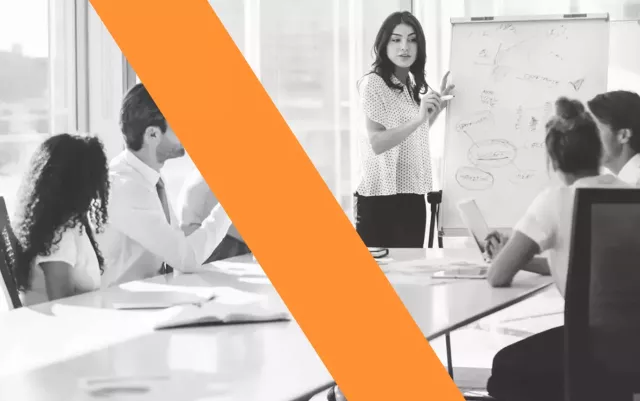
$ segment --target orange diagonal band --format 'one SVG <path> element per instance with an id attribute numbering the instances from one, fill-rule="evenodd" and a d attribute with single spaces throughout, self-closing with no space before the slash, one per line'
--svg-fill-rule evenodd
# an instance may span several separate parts
<path id="1" fill-rule="evenodd" d="M 323 362 L 350 401 L 391 400 L 458 400 L 462 397 L 401 301 L 373 259 L 302 148 L 206 0 L 175 1 L 161 0 L 91 0 L 93 6 L 168 120 L 197 166 L 245 239 Z"/>

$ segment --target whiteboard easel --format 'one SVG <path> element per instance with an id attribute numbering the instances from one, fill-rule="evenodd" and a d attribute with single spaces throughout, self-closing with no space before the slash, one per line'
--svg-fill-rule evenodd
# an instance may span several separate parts
<path id="1" fill-rule="evenodd" d="M 509 231 L 543 187 L 550 183 L 544 143 L 545 123 L 554 112 L 554 102 L 560 96 L 586 101 L 607 88 L 609 37 L 609 14 L 568 14 L 551 16 L 452 18 L 450 68 L 456 95 L 447 109 L 444 158 L 442 202 L 438 222 L 440 236 L 467 236 L 468 232 L 461 219 L 457 207 L 458 202 L 474 198 L 492 230 Z"/>

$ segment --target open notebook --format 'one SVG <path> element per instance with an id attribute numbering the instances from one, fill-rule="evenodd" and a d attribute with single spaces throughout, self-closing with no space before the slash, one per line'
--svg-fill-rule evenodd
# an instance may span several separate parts
<path id="1" fill-rule="evenodd" d="M 289 312 L 283 307 L 275 307 L 272 305 L 267 305 L 263 302 L 254 302 L 238 304 L 227 304 L 215 301 L 209 301 L 199 304 L 195 304 L 179 306 L 174 307 L 176 312 L 167 319 L 162 321 L 155 326 L 156 330 L 207 325 L 232 324 L 255 323 L 283 321 L 287 321 L 291 319 Z"/>

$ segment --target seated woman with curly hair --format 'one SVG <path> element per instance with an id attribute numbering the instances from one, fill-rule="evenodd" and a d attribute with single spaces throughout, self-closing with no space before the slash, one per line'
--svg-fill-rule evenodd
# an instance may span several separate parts
<path id="1" fill-rule="evenodd" d="M 18 242 L 13 269 L 17 285 L 21 293 L 22 303 L 26 306 L 54 300 L 99 289 L 103 265 L 103 259 L 94 236 L 94 232 L 100 232 L 107 219 L 107 207 L 109 187 L 107 160 L 102 143 L 97 137 L 61 134 L 50 137 L 40 145 L 33 156 L 28 170 L 20 189 L 13 228 Z"/>

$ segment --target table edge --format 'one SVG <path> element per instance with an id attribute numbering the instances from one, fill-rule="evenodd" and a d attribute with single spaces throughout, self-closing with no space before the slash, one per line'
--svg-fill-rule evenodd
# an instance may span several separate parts
<path id="1" fill-rule="evenodd" d="M 426 336 L 427 341 L 431 341 L 458 329 L 459 329 L 483 318 L 521 302 L 541 292 L 551 286 L 554 282 L 547 282 L 534 287 L 520 295 L 509 300 L 509 301 L 488 309 L 478 314 L 446 327 Z"/>

